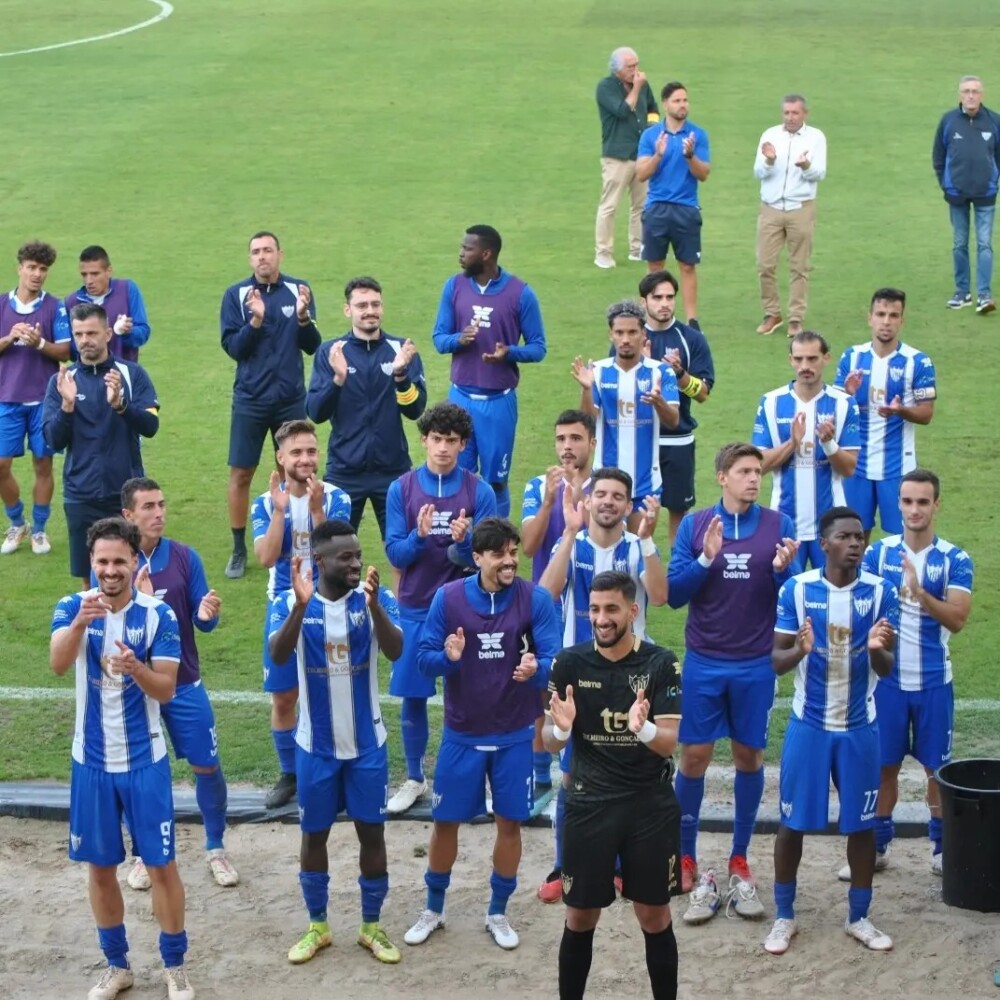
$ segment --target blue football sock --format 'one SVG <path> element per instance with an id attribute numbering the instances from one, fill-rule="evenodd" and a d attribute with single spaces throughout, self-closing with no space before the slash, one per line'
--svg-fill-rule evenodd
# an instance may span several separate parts
<path id="1" fill-rule="evenodd" d="M 427 868 L 424 878 L 427 889 L 427 898 L 426 909 L 439 914 L 444 913 L 445 895 L 450 883 L 450 871 L 442 873 L 434 872 Z"/>
<path id="2" fill-rule="evenodd" d="M 853 923 L 867 916 L 869 911 L 872 897 L 872 888 L 857 888 L 851 887 L 848 891 L 849 913 L 849 922 Z"/>
<path id="3" fill-rule="evenodd" d="M 227 787 L 221 767 L 210 773 L 195 772 L 195 786 L 197 804 L 203 817 L 206 839 L 206 850 L 222 848 L 226 822 L 227 804 Z"/>
<path id="4" fill-rule="evenodd" d="M 187 932 L 183 931 L 173 934 L 161 931 L 159 937 L 159 949 L 165 968 L 171 968 L 183 965 L 184 957 L 188 947 Z"/>
<path id="5" fill-rule="evenodd" d="M 552 755 L 547 751 L 533 751 L 533 767 L 534 783 L 537 785 L 551 785 L 552 781 L 551 771 L 552 759 Z"/>
<path id="6" fill-rule="evenodd" d="M 697 861 L 696 842 L 700 809 L 704 794 L 704 776 L 697 778 L 688 778 L 678 769 L 675 778 L 675 791 L 681 810 L 681 853 Z"/>
<path id="7" fill-rule="evenodd" d="M 876 852 L 883 855 L 894 838 L 894 823 L 891 816 L 887 817 L 876 816 L 875 837 L 876 835 Z"/>
<path id="8" fill-rule="evenodd" d="M 501 876 L 494 869 L 490 878 L 490 884 L 492 893 L 488 910 L 488 915 L 504 914 L 508 900 L 515 890 L 517 883 L 516 876 L 512 878 Z"/>
<path id="9" fill-rule="evenodd" d="M 933 846 L 933 853 L 938 854 L 942 852 L 942 819 L 939 817 L 931 816 L 928 826 L 928 834 Z"/>
<path id="10" fill-rule="evenodd" d="M 429 728 L 426 698 L 405 697 L 402 701 L 400 715 L 403 748 L 407 766 L 407 775 L 410 780 L 425 781 L 423 765 L 429 738 Z"/>
<path id="11" fill-rule="evenodd" d="M 775 882 L 773 888 L 777 919 L 794 919 L 794 904 L 796 895 L 797 881 L 793 880 L 787 883 Z"/>
<path id="12" fill-rule="evenodd" d="M 556 799 L 554 822 L 555 856 L 555 867 L 561 870 L 562 864 L 566 802 L 566 788 L 560 784 Z"/>
<path id="13" fill-rule="evenodd" d="M 361 889 L 361 899 L 362 921 L 366 923 L 379 922 L 382 906 L 388 892 L 389 885 L 387 873 L 375 878 L 359 877 L 358 882 Z"/>
<path id="14" fill-rule="evenodd" d="M 19 499 L 13 506 L 5 506 L 5 511 L 11 522 L 11 526 L 18 527 L 23 526 L 25 522 L 24 517 L 24 503 Z"/>
<path id="15" fill-rule="evenodd" d="M 311 922 L 325 923 L 327 919 L 328 892 L 330 877 L 328 873 L 324 872 L 300 871 L 299 878 L 302 893 L 309 916 Z"/>
<path id="16" fill-rule="evenodd" d="M 98 927 L 99 944 L 107 960 L 109 965 L 121 968 L 128 968 L 129 964 L 127 959 L 128 947 L 124 923 L 115 926 L 106 928 Z"/>
<path id="17" fill-rule="evenodd" d="M 734 828 L 732 846 L 732 856 L 747 856 L 750 841 L 764 789 L 765 780 L 763 766 L 754 772 L 736 771 L 734 781 Z"/>
<path id="18" fill-rule="evenodd" d="M 35 534 L 45 531 L 47 523 L 51 515 L 51 506 L 34 503 L 32 510 L 32 533 Z"/>
<path id="19" fill-rule="evenodd" d="M 495 494 L 497 509 L 497 516 L 503 518 L 509 518 L 511 503 L 509 489 L 506 484 L 491 484 Z"/>
<path id="20" fill-rule="evenodd" d="M 295 727 L 285 730 L 272 729 L 272 735 L 281 773 L 295 775 Z"/>

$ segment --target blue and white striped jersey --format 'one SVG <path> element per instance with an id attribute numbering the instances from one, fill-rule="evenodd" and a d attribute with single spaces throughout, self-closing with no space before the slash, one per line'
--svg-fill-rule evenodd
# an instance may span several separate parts
<path id="1" fill-rule="evenodd" d="M 899 343 L 895 352 L 883 359 L 873 353 L 871 342 L 847 348 L 839 361 L 835 385 L 842 389 L 848 376 L 855 369 L 864 373 L 854 397 L 858 404 L 860 421 L 861 449 L 855 476 L 875 481 L 900 477 L 916 467 L 915 424 L 898 416 L 881 417 L 876 410 L 898 397 L 903 406 L 936 400 L 936 374 L 931 358 L 904 343 Z"/>
<path id="2" fill-rule="evenodd" d="M 900 618 L 894 670 L 883 682 L 907 691 L 923 690 L 951 683 L 952 671 L 949 649 L 950 631 L 923 610 L 905 585 L 903 578 L 902 559 L 904 553 L 913 566 L 922 587 L 932 596 L 944 601 L 950 588 L 972 593 L 974 570 L 972 560 L 964 550 L 935 536 L 931 545 L 916 554 L 907 547 L 901 535 L 893 535 L 879 540 L 869 547 L 864 556 L 863 569 L 886 579 L 896 587 L 900 596 Z"/>
<path id="3" fill-rule="evenodd" d="M 592 640 L 593 634 L 589 613 L 590 584 L 598 573 L 612 570 L 627 573 L 636 583 L 639 612 L 633 624 L 633 633 L 646 640 L 646 622 L 647 596 L 642 580 L 645 567 L 638 536 L 626 531 L 615 546 L 605 548 L 595 545 L 585 528 L 577 533 L 567 572 L 567 581 L 562 594 L 563 643 L 565 647 Z M 558 542 L 550 552 L 550 560 L 558 547 Z"/>
<path id="4" fill-rule="evenodd" d="M 295 739 L 300 748 L 312 754 L 339 759 L 354 759 L 383 745 L 387 735 L 381 716 L 377 665 L 379 652 L 362 584 L 338 601 L 330 601 L 315 593 L 307 606 L 296 648 L 291 658 L 277 669 L 298 671 L 299 713 Z M 295 595 L 289 590 L 272 601 L 269 619 L 269 637 L 278 632 L 295 603 Z M 379 602 L 395 626 L 399 629 L 399 613 L 395 595 L 385 587 L 379 587 Z"/>
<path id="5" fill-rule="evenodd" d="M 899 596 L 892 584 L 867 572 L 862 572 L 848 587 L 834 587 L 818 568 L 791 578 L 783 584 L 778 597 L 776 632 L 794 634 L 810 618 L 814 636 L 814 648 L 795 668 L 792 710 L 797 718 L 828 731 L 844 731 L 865 726 L 876 720 L 876 712 L 873 692 L 878 679 L 871 667 L 867 644 L 869 631 L 879 619 L 886 618 L 897 629 L 899 621 Z"/>
<path id="6" fill-rule="evenodd" d="M 758 408 L 751 443 L 762 449 L 778 447 L 791 439 L 792 419 L 800 412 L 805 413 L 805 435 L 796 453 L 783 467 L 772 470 L 772 490 L 770 507 L 788 515 L 795 523 L 795 538 L 801 542 L 818 538 L 818 523 L 822 514 L 831 507 L 845 504 L 843 477 L 834 471 L 816 436 L 816 424 L 828 419 L 834 420 L 834 439 L 842 449 L 855 450 L 860 448 L 858 409 L 855 400 L 841 390 L 824 385 L 821 393 L 806 403 L 794 393 L 794 382 L 762 395 Z"/>
<path id="7" fill-rule="evenodd" d="M 153 764 L 165 756 L 167 751 L 160 720 L 160 704 L 147 696 L 131 676 L 112 674 L 108 658 L 121 652 L 114 642 L 119 641 L 130 648 L 141 663 L 150 663 L 153 659 L 180 662 L 181 648 L 176 615 L 163 601 L 134 590 L 132 600 L 121 612 L 107 615 L 90 623 L 81 641 L 75 662 L 76 718 L 72 752 L 73 759 L 79 763 L 109 772 L 129 772 Z M 61 598 L 54 611 L 51 630 L 54 634 L 70 626 L 77 615 L 86 591 Z"/>
<path id="8" fill-rule="evenodd" d="M 655 380 L 659 377 L 661 395 L 668 404 L 679 406 L 679 397 L 675 375 L 671 366 L 644 358 L 633 369 L 624 372 L 611 357 L 594 362 L 592 400 L 598 410 L 595 467 L 616 467 L 629 474 L 633 481 L 633 497 L 659 496 L 662 483 L 659 462 L 660 419 L 652 404 L 642 402 L 641 397 L 652 390 Z"/>
<path id="9" fill-rule="evenodd" d="M 298 497 L 292 496 L 285 514 L 285 526 L 281 555 L 269 571 L 267 594 L 269 600 L 291 587 L 291 560 L 293 556 L 301 556 L 304 560 L 304 568 L 311 569 L 314 583 L 318 577 L 318 571 L 311 559 L 310 535 L 314 526 L 308 507 L 308 496 Z M 350 520 L 351 500 L 346 492 L 324 481 L 324 507 L 326 519 Z M 253 539 L 255 543 L 267 533 L 273 512 L 273 504 L 268 491 L 254 499 L 251 512 Z M 287 490 L 284 481 L 281 485 L 282 492 Z"/>

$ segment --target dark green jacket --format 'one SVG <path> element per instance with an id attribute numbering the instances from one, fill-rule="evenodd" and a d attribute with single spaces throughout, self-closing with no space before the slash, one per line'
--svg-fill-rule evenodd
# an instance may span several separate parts
<path id="1" fill-rule="evenodd" d="M 648 82 L 644 83 L 634 110 L 630 108 L 625 99 L 630 90 L 612 73 L 600 81 L 596 89 L 596 99 L 599 111 L 602 133 L 602 156 L 625 160 L 635 160 L 640 135 L 650 122 L 649 116 L 653 116 L 652 121 L 659 120 L 659 110 Z"/>

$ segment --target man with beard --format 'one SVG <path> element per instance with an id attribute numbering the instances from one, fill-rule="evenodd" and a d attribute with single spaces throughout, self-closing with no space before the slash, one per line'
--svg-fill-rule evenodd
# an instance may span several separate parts
<path id="1" fill-rule="evenodd" d="M 321 343 L 321 335 L 315 325 L 316 308 L 309 285 L 280 271 L 283 254 L 276 234 L 260 230 L 248 241 L 251 276 L 229 287 L 223 295 L 220 318 L 222 348 L 236 363 L 231 416 L 229 458 L 228 509 L 234 547 L 225 571 L 230 579 L 243 577 L 246 567 L 246 524 L 250 487 L 266 436 L 270 433 L 277 449 L 276 430 L 286 421 L 306 418 L 304 371 L 302 354 L 314 355 Z"/>
<path id="2" fill-rule="evenodd" d="M 632 482 L 627 474 L 616 468 L 602 468 L 593 473 L 591 494 L 579 505 L 567 494 L 564 501 L 564 531 L 561 541 L 553 548 L 550 561 L 539 583 L 555 597 L 561 599 L 564 646 L 573 646 L 593 638 L 590 610 L 592 584 L 598 574 L 614 571 L 624 572 L 635 584 L 633 630 L 638 638 L 648 640 L 646 629 L 646 605 L 663 606 L 667 599 L 666 574 L 653 538 L 660 504 L 655 496 L 646 497 L 637 535 L 625 530 L 625 516 L 631 510 Z M 555 866 L 537 892 L 542 902 L 554 902 L 559 899 L 563 846 L 563 827 L 572 748 L 568 743 L 559 756 L 563 780 L 557 798 L 555 818 Z"/>
<path id="3" fill-rule="evenodd" d="M 692 402 L 705 403 L 715 384 L 714 364 L 708 340 L 699 329 L 680 323 L 675 316 L 678 282 L 668 271 L 649 272 L 639 283 L 639 295 L 646 314 L 645 327 L 649 357 L 670 364 L 676 378 L 679 394 L 679 420 L 675 427 L 660 426 L 659 463 L 662 482 L 661 503 L 669 512 L 669 539 L 672 546 L 682 517 L 695 505 L 695 446 L 694 431 L 699 425 L 692 415 Z"/>
<path id="4" fill-rule="evenodd" d="M 811 570 L 786 581 L 779 595 L 772 654 L 774 672 L 780 676 L 795 670 L 792 710 L 782 749 L 780 781 L 781 820 L 774 847 L 774 893 L 777 917 L 763 947 L 771 954 L 784 954 L 797 930 L 794 911 L 797 872 L 801 858 L 804 833 L 828 828 L 830 779 L 837 788 L 840 806 L 839 831 L 846 836 L 851 882 L 846 933 L 874 951 L 891 950 L 892 938 L 878 930 L 868 918 L 876 860 L 875 811 L 879 788 L 879 730 L 873 693 L 879 678 L 886 678 L 893 670 L 896 628 L 899 622 L 899 594 L 889 581 L 860 570 L 865 535 L 857 513 L 847 507 L 833 507 L 820 518 L 820 538 L 826 557 L 824 568 Z"/>
<path id="5" fill-rule="evenodd" d="M 394 595 L 380 585 L 377 569 L 369 565 L 363 585 L 361 581 L 361 546 L 350 523 L 332 518 L 319 524 L 311 533 L 312 556 L 318 568 L 318 590 L 300 555 L 293 557 L 290 592 L 282 593 L 272 604 L 269 645 L 272 659 L 282 671 L 297 670 L 302 708 L 296 732 L 296 764 L 301 840 L 299 881 L 309 917 L 309 930 L 288 953 L 290 963 L 301 964 L 332 943 L 327 916 L 329 889 L 328 837 L 339 810 L 345 808 L 353 821 L 360 846 L 360 879 L 362 919 L 357 940 L 381 962 L 395 964 L 402 957 L 379 924 L 382 905 L 389 888 L 384 828 L 388 782 L 386 731 L 381 715 L 377 669 L 380 650 L 390 661 L 398 658 L 403 647 Z"/>
<path id="6" fill-rule="evenodd" d="M 316 357 L 307 395 L 307 415 L 318 423 L 330 420 L 331 427 L 324 479 L 346 491 L 352 500 L 351 521 L 357 531 L 366 502 L 370 500 L 384 542 L 386 531 L 386 496 L 391 483 L 412 467 L 402 417 L 415 421 L 425 410 L 427 395 L 422 363 L 413 341 L 387 335 L 381 328 L 383 309 L 381 284 L 372 277 L 357 277 L 346 283 L 344 313 L 352 323 L 350 333 L 323 344 Z"/>
<path id="7" fill-rule="evenodd" d="M 681 807 L 682 892 L 693 892 L 684 921 L 695 924 L 710 920 L 719 908 L 720 896 L 713 869 L 699 877 L 696 842 L 705 778 L 718 739 L 730 737 L 734 767 L 734 830 L 729 864 L 729 894 L 738 915 L 752 919 L 764 914 L 746 856 L 764 788 L 763 758 L 775 686 L 770 657 L 777 591 L 791 574 L 798 547 L 789 517 L 758 505 L 763 454 L 753 445 L 737 443 L 724 446 L 716 455 L 715 468 L 722 495 L 717 505 L 687 515 L 680 525 L 668 572 L 668 603 L 674 609 L 689 605 L 685 634 L 683 713 L 679 737 L 683 748 L 674 787 Z"/>
<path id="8" fill-rule="evenodd" d="M 564 649 L 555 660 L 550 681 L 551 701 L 545 728 L 546 745 L 554 751 L 566 746 L 572 736 L 575 748 L 567 809 L 565 857 L 561 885 L 566 906 L 565 926 L 559 952 L 559 1000 L 582 1000 L 591 964 L 594 932 L 602 910 L 615 901 L 614 875 L 617 862 L 621 865 L 623 894 L 630 900 L 645 939 L 646 962 L 654 1000 L 673 1000 L 677 994 L 678 955 L 668 900 L 676 890 L 679 841 L 679 809 L 670 781 L 680 715 L 680 666 L 673 652 L 640 640 L 634 629 L 638 609 L 635 582 L 628 574 L 600 572 L 592 581 L 588 605 L 594 640 Z"/>
<path id="9" fill-rule="evenodd" d="M 152 383 L 144 369 L 136 363 L 112 358 L 109 346 L 112 335 L 104 308 L 92 303 L 78 303 L 73 309 L 70 317 L 78 361 L 62 368 L 50 378 L 43 406 L 43 426 L 46 442 L 53 451 L 64 451 L 63 476 L 63 500 L 69 538 L 70 572 L 88 589 L 91 569 L 86 537 L 89 527 L 102 517 L 121 516 L 120 490 L 127 479 L 144 474 L 139 437 L 153 438 L 159 427 L 159 403 Z"/>
<path id="10" fill-rule="evenodd" d="M 814 568 L 822 568 L 824 557 L 819 538 L 818 523 L 823 513 L 832 507 L 844 505 L 844 480 L 853 474 L 860 446 L 857 403 L 842 390 L 825 385 L 822 374 L 830 359 L 829 346 L 821 334 L 805 331 L 795 334 L 790 343 L 789 360 L 796 377 L 792 382 L 763 395 L 758 406 L 752 441 L 764 454 L 762 473 L 772 472 L 771 508 L 789 516 L 795 524 L 795 536 L 800 545 L 796 570 L 805 570 L 807 562 Z"/>
<path id="11" fill-rule="evenodd" d="M 537 295 L 524 281 L 499 267 L 498 260 L 502 245 L 500 234 L 489 225 L 473 225 L 466 230 L 458 259 L 463 272 L 450 278 L 444 283 L 433 333 L 434 344 L 439 353 L 452 355 L 450 401 L 469 411 L 474 428 L 460 458 L 461 467 L 478 473 L 496 492 L 497 512 L 505 518 L 511 512 L 508 480 L 513 454 L 517 420 L 516 388 L 519 381 L 519 363 L 540 363 L 546 355 L 546 340 Z"/>
<path id="12" fill-rule="evenodd" d="M 314 427 L 308 420 L 292 420 L 280 425 L 275 435 L 277 447 L 276 459 L 283 473 L 271 472 L 268 491 L 254 500 L 252 516 L 255 555 L 262 565 L 269 568 L 267 594 L 269 602 L 292 586 L 292 557 L 301 556 L 301 568 L 315 580 L 318 570 L 312 559 L 310 536 L 314 528 L 329 518 L 350 519 L 351 498 L 341 490 L 316 478 L 318 466 L 318 445 Z M 281 774 L 265 799 L 266 809 L 280 808 L 294 799 L 296 790 L 295 751 L 296 704 L 298 693 L 295 672 L 276 669 L 268 650 L 269 612 L 265 614 L 263 656 L 263 687 L 271 696 L 271 730 Z"/>
<path id="13" fill-rule="evenodd" d="M 506 917 L 506 904 L 515 889 L 521 852 L 521 824 L 530 817 L 533 803 L 531 738 L 538 709 L 538 691 L 547 687 L 550 665 L 560 646 L 554 606 L 549 593 L 517 576 L 519 535 L 509 520 L 487 517 L 473 529 L 472 548 L 478 572 L 475 576 L 447 584 L 434 596 L 420 639 L 417 666 L 426 677 L 444 676 L 445 719 L 434 782 L 433 830 L 428 851 L 426 908 L 404 937 L 406 944 L 419 945 L 445 924 L 445 896 L 457 855 L 459 825 L 485 813 L 485 778 L 490 780 L 496 829 L 490 901 L 484 925 L 501 949 L 515 949 L 520 940 Z"/>
<path id="14" fill-rule="evenodd" d="M 644 502 L 650 494 L 658 496 L 662 485 L 658 457 L 660 426 L 676 427 L 679 420 L 679 399 L 674 371 L 669 365 L 644 356 L 644 312 L 636 302 L 624 301 L 611 305 L 607 312 L 609 335 L 614 352 L 613 357 L 586 363 L 577 355 L 570 371 L 582 388 L 581 409 L 596 420 L 597 438 L 595 462 L 602 467 L 616 467 L 629 474 L 634 487 L 633 508 L 628 516 L 630 529 L 636 531 L 641 520 Z"/>

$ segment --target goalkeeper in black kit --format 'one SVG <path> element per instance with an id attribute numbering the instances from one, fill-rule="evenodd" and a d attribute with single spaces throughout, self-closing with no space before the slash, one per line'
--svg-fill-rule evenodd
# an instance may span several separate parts
<path id="1" fill-rule="evenodd" d="M 592 581 L 589 610 L 595 640 L 564 649 L 553 662 L 549 688 L 551 699 L 542 736 L 547 750 L 557 752 L 573 740 L 573 756 L 566 808 L 562 878 L 566 920 L 559 955 L 559 1000 L 583 998 L 592 959 L 593 937 L 602 909 L 614 902 L 616 858 L 620 862 L 623 896 L 631 901 L 645 940 L 646 961 L 654 1000 L 675 1000 L 677 993 L 678 957 L 668 901 L 679 880 L 680 811 L 672 786 L 672 754 L 676 746 L 681 710 L 680 667 L 675 653 L 634 637 L 631 625 L 637 613 L 635 582 L 625 572 L 601 572 Z"/>

